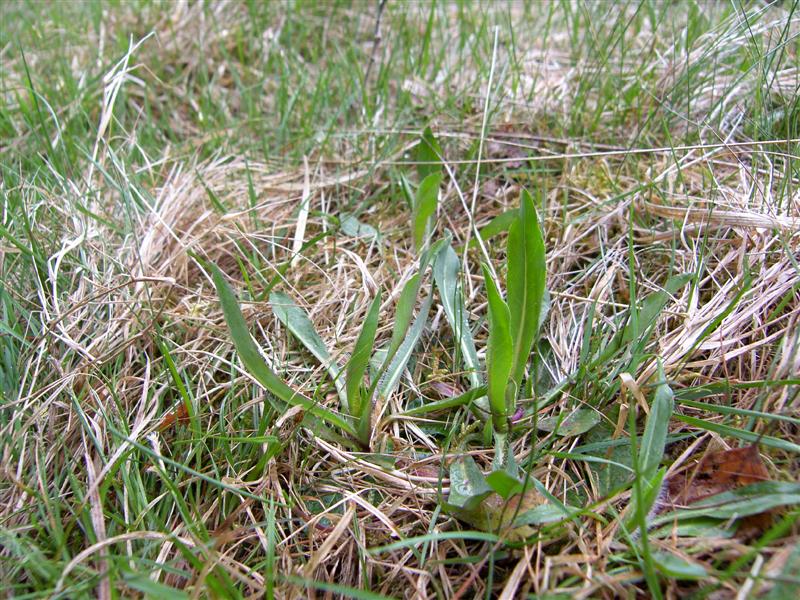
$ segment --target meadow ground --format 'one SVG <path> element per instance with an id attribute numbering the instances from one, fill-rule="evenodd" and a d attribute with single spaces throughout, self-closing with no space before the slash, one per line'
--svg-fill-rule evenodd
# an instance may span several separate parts
<path id="1" fill-rule="evenodd" d="M 4 2 L 0 9 L 0 586 L 5 597 L 412 597 L 425 598 L 798 597 L 800 443 L 800 3 L 728 2 L 367 3 L 325 2 Z M 514 255 L 506 255 L 523 188 L 531 192 L 544 242 L 549 303 L 526 370 L 501 420 L 470 390 L 485 383 L 485 364 L 498 365 L 503 321 L 489 279 L 508 291 L 513 324 Z M 505 438 L 512 454 L 486 479 Z M 726 470 L 725 460 L 746 455 L 749 460 Z M 422 177 L 439 173 L 427 196 Z"/>

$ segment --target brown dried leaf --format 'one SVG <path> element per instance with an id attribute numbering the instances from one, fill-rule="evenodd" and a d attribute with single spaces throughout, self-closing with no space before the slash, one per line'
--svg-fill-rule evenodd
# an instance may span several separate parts
<path id="1" fill-rule="evenodd" d="M 658 512 L 683 508 L 706 498 L 742 487 L 746 485 L 769 480 L 769 475 L 756 445 L 706 454 L 699 462 L 681 469 L 669 477 L 664 484 L 664 494 L 657 508 Z M 771 514 L 767 512 L 760 515 L 755 515 L 745 518 L 740 525 L 740 532 L 747 532 L 768 527 L 771 521 Z"/>

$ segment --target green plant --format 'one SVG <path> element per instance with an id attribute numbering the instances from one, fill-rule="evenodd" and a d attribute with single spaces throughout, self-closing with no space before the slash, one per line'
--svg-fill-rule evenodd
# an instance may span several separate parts
<path id="1" fill-rule="evenodd" d="M 287 295 L 279 291 L 272 291 L 269 301 L 275 314 L 293 336 L 304 345 L 327 370 L 339 395 L 341 408 L 347 417 L 323 407 L 290 387 L 266 364 L 247 328 L 245 320 L 233 291 L 216 265 L 211 266 L 213 279 L 222 305 L 225 318 L 237 351 L 247 372 L 272 395 L 287 405 L 301 406 L 313 418 L 337 428 L 343 433 L 357 440 L 362 447 L 369 447 L 372 431 L 372 410 L 376 403 L 385 401 L 396 387 L 410 359 L 423 331 L 433 300 L 429 293 L 415 319 L 413 313 L 421 285 L 421 275 L 427 271 L 431 256 L 437 255 L 443 244 L 439 242 L 423 253 L 420 259 L 420 272 L 411 277 L 405 285 L 398 300 L 391 339 L 385 348 L 374 350 L 381 300 L 380 293 L 372 300 L 350 359 L 345 368 L 335 362 L 307 314 Z M 371 363 L 381 365 L 368 385 L 364 385 L 364 377 Z M 280 414 L 286 407 L 275 406 Z"/>

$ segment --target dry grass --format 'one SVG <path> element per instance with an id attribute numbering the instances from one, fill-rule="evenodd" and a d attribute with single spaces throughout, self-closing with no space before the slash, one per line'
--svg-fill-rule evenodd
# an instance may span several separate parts
<path id="1" fill-rule="evenodd" d="M 702 30 L 688 52 L 677 34 L 688 22 L 675 10 L 653 27 L 643 18 L 640 32 L 601 62 L 598 49 L 643 8 L 611 9 L 593 32 L 579 19 L 586 6 L 574 5 L 579 37 L 558 10 L 548 37 L 502 34 L 492 115 L 474 214 L 468 214 L 492 48 L 488 23 L 521 17 L 522 6 L 494 7 L 472 34 L 476 50 L 460 53 L 448 32 L 464 18 L 461 9 L 442 7 L 429 42 L 438 59 L 435 76 L 410 69 L 401 79 L 386 65 L 410 55 L 426 34 L 427 7 L 387 7 L 368 112 L 358 91 L 335 100 L 340 83 L 316 105 L 303 103 L 319 136 L 303 138 L 302 116 L 286 110 L 286 84 L 278 77 L 257 81 L 269 56 L 303 76 L 294 82 L 308 96 L 328 69 L 344 78 L 341 60 L 304 54 L 281 35 L 321 35 L 357 65 L 366 66 L 372 47 L 374 9 L 310 9 L 305 26 L 294 9 L 258 23 L 240 3 L 108 8 L 87 41 L 74 37 L 62 16 L 23 5 L 5 9 L 19 23 L 33 13 L 39 34 L 58 31 L 71 81 L 48 49 L 24 44 L 27 67 L 52 101 L 61 87 L 77 86 L 72 102 L 51 103 L 39 125 L 12 26 L 3 36 L 3 98 L 8 138 L 0 143 L 4 203 L 0 252 L 4 351 L 19 370 L 7 368 L 1 397 L 0 576 L 13 595 L 128 596 L 161 594 L 145 586 L 150 580 L 195 596 L 335 596 L 334 584 L 394 597 L 459 598 L 565 594 L 578 598 L 650 594 L 617 517 L 630 504 L 630 487 L 608 491 L 597 469 L 563 454 L 612 437 L 624 400 L 619 379 L 629 357 L 616 357 L 591 376 L 551 394 L 538 419 L 583 405 L 602 413 L 604 431 L 598 438 L 562 438 L 534 430 L 528 413 L 513 447 L 519 461 L 535 456 L 531 472 L 558 500 L 587 507 L 581 518 L 537 529 L 527 542 L 507 545 L 447 537 L 381 553 L 369 550 L 401 539 L 468 528 L 439 509 L 461 431 L 452 413 L 412 419 L 398 416 L 414 398 L 438 398 L 436 383 L 466 389 L 446 319 L 436 303 L 412 368 L 385 406 L 377 407 L 370 455 L 315 434 L 294 410 L 275 415 L 264 405 L 264 391 L 240 368 L 204 261 L 217 263 L 243 297 L 243 311 L 266 358 L 293 387 L 337 409 L 325 372 L 280 325 L 262 294 L 272 278 L 305 309 L 334 357 L 346 361 L 376 289 L 384 290 L 378 344 L 388 341 L 399 292 L 418 267 L 397 176 L 414 171 L 407 151 L 428 119 L 444 146 L 450 173 L 440 198 L 438 234 L 451 230 L 456 248 L 469 241 L 471 218 L 479 227 L 516 204 L 521 185 L 544 190 L 542 217 L 552 304 L 544 330 L 551 379 L 557 383 L 579 372 L 585 337 L 600 345 L 621 325 L 629 305 L 662 288 L 669 275 L 692 272 L 694 279 L 669 298 L 632 378 L 648 398 L 659 359 L 675 391 L 727 382 L 703 402 L 784 417 L 750 418 L 681 405 L 677 412 L 710 424 L 707 428 L 675 418 L 666 463 L 674 471 L 695 453 L 740 443 L 713 425 L 800 445 L 798 387 L 800 372 L 800 186 L 796 140 L 781 139 L 761 126 L 767 107 L 798 105 L 797 18 L 789 6 L 750 7 L 753 26 L 715 4 L 702 6 Z M 677 598 L 700 589 L 716 598 L 765 594 L 785 569 L 800 534 L 791 507 L 776 517 L 776 535 L 766 538 L 667 536 L 649 542 L 709 568 L 705 581 L 662 578 L 664 596 Z M 477 250 L 465 258 L 465 294 L 480 350 L 485 339 L 485 298 Z M 792 450 L 765 442 L 762 449 L 772 480 L 797 481 L 800 459 Z M 301 198 L 311 201 L 304 239 L 329 232 L 284 274 L 280 267 L 290 260 Z M 777 36 L 785 42 L 780 59 L 758 61 L 742 74 L 730 65 Z M 380 232 L 380 238 L 347 234 L 333 218 L 349 211 Z M 117 63 L 130 34 L 135 43 L 153 30 L 156 34 Z M 488 470 L 493 453 L 475 444 L 469 451 Z M 164 424 L 187 398 L 192 407 L 189 417 Z M 488 246 L 496 265 L 503 261 L 502 236 Z M 54 157 L 31 151 L 43 135 Z M 594 332 L 583 331 L 595 302 Z M 265 435 L 275 438 L 255 444 L 245 438 Z"/>

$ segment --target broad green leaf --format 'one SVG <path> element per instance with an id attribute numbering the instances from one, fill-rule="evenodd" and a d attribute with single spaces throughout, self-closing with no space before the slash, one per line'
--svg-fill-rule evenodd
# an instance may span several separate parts
<path id="1" fill-rule="evenodd" d="M 340 369 L 331 356 L 309 317 L 304 310 L 295 303 L 291 297 L 281 291 L 274 291 L 270 294 L 269 301 L 274 313 L 279 320 L 312 354 L 323 366 L 328 372 L 336 387 L 343 409 L 349 412 L 350 406 L 345 389 L 345 384 L 341 376 Z"/>
<path id="2" fill-rule="evenodd" d="M 358 419 L 359 437 L 362 443 L 369 439 L 369 433 L 371 410 L 371 399 L 362 391 L 364 374 L 367 368 L 372 351 L 377 328 L 381 298 L 379 292 L 372 301 L 347 367 L 346 386 L 351 408 L 351 414 Z"/>
<path id="3" fill-rule="evenodd" d="M 727 492 L 710 496 L 690 505 L 690 507 L 669 512 L 659 515 L 652 519 L 651 526 L 657 526 L 687 519 L 695 519 L 699 517 L 708 517 L 723 520 L 734 518 L 739 518 L 762 513 L 781 506 L 795 505 L 800 504 L 800 484 L 792 482 L 783 482 L 767 481 L 752 484 Z"/>
<path id="4" fill-rule="evenodd" d="M 537 336 L 545 291 L 546 277 L 545 248 L 532 197 L 524 188 L 521 195 L 518 220 L 512 224 L 509 230 L 507 250 L 508 271 L 507 282 L 508 307 L 510 316 L 509 326 L 513 339 L 512 379 L 519 388 L 535 340 Z"/>
<path id="5" fill-rule="evenodd" d="M 459 275 L 461 264 L 454 250 L 448 244 L 436 256 L 433 263 L 433 278 L 438 289 L 442 306 L 456 342 L 459 346 L 464 364 L 470 382 L 473 387 L 480 387 L 483 383 L 475 343 L 468 323 L 462 290 L 459 280 Z"/>
<path id="6" fill-rule="evenodd" d="M 442 179 L 441 173 L 431 173 L 423 179 L 416 193 L 413 214 L 413 231 L 415 247 L 418 251 L 421 249 L 426 238 L 432 229 L 431 219 L 435 215 L 438 202 L 439 189 Z"/>
<path id="7" fill-rule="evenodd" d="M 439 144 L 429 126 L 424 131 L 417 145 L 414 150 L 414 159 L 418 162 L 417 169 L 420 180 L 423 180 L 431 174 L 441 172 L 441 162 L 443 154 Z"/>
<path id="8" fill-rule="evenodd" d="M 224 316 L 236 349 L 246 370 L 256 381 L 277 398 L 292 406 L 300 406 L 309 413 L 352 435 L 356 434 L 355 429 L 344 419 L 331 411 L 323 408 L 290 387 L 274 373 L 264 360 L 251 336 L 235 295 L 217 266 L 210 263 L 212 276 L 221 304 Z M 282 410 L 277 405 L 275 409 Z"/>
<path id="9" fill-rule="evenodd" d="M 655 394 L 646 423 L 639 453 L 639 471 L 642 478 L 648 480 L 653 478 L 663 457 L 668 431 L 668 426 L 673 410 L 673 393 L 671 389 L 666 383 L 663 366 L 659 361 L 657 378 L 662 382 L 657 386 Z"/>
<path id="10" fill-rule="evenodd" d="M 565 416 L 561 415 L 553 416 L 540 419 L 537 423 L 537 428 L 543 431 L 554 432 L 558 435 L 564 437 L 570 437 L 579 435 L 591 429 L 602 420 L 602 416 L 597 411 L 590 409 L 580 408 Z"/>
<path id="11" fill-rule="evenodd" d="M 513 495 L 521 492 L 523 488 L 523 484 L 516 478 L 504 470 L 495 470 L 485 477 L 486 481 L 489 486 L 504 499 L 508 499 Z"/>
<path id="12" fill-rule="evenodd" d="M 707 570 L 700 563 L 690 562 L 685 559 L 670 552 L 664 551 L 653 551 L 652 558 L 658 570 L 665 576 L 679 580 L 695 580 L 707 576 Z"/>
<path id="13" fill-rule="evenodd" d="M 342 231 L 349 236 L 357 238 L 374 239 L 380 239 L 380 232 L 372 226 L 361 222 L 353 215 L 349 213 L 342 213 L 340 216 L 340 226 Z"/>
<path id="14" fill-rule="evenodd" d="M 450 490 L 447 502 L 454 507 L 471 511 L 476 509 L 483 499 L 487 497 L 492 491 L 484 476 L 471 456 L 467 455 L 455 460 L 450 468 Z"/>
<path id="15" fill-rule="evenodd" d="M 513 354 L 511 333 L 509 329 L 509 309 L 499 292 L 486 265 L 482 265 L 487 290 L 489 333 L 486 352 L 486 358 L 488 378 L 488 395 L 495 429 L 499 432 L 507 432 L 509 415 L 506 400 L 506 391 L 511 373 Z"/>

